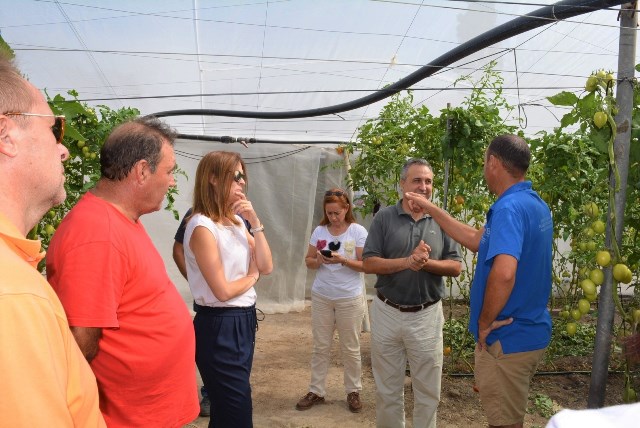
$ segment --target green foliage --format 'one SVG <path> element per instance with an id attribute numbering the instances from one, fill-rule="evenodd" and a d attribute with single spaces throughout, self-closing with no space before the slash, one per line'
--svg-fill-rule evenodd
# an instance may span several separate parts
<path id="1" fill-rule="evenodd" d="M 442 110 L 438 117 L 434 117 L 425 106 L 413 107 L 413 96 L 410 91 L 404 96 L 396 94 L 382 110 L 378 118 L 369 120 L 360 128 L 354 143 L 345 147 L 347 154 L 358 154 L 349 171 L 348 184 L 355 190 L 366 191 L 360 211 L 365 215 L 371 213 L 376 203 L 387 205 L 395 204 L 399 198 L 397 188 L 401 166 L 409 157 L 421 157 L 427 159 L 434 169 L 434 192 L 443 189 L 445 162 L 450 161 L 449 194 L 452 202 L 454 195 L 465 195 L 467 215 L 477 216 L 487 209 L 491 199 L 484 185 L 482 169 L 484 152 L 488 144 L 496 135 L 515 132 L 515 127 L 505 125 L 500 112 L 513 110 L 502 95 L 502 77 L 494 70 L 495 62 L 486 67 L 481 78 L 476 82 L 468 76 L 460 78 L 456 83 L 463 81 L 471 85 L 473 89 L 461 106 Z"/>
<path id="2" fill-rule="evenodd" d="M 553 406 L 553 402 L 551 398 L 545 394 L 540 393 L 536 393 L 533 397 L 532 407 L 528 408 L 527 411 L 529 414 L 537 413 L 541 416 L 548 419 L 552 417 L 554 413 Z"/>
<path id="3" fill-rule="evenodd" d="M 394 95 L 391 100 L 382 110 L 377 119 L 368 121 L 359 130 L 356 144 L 344 147 L 347 153 L 359 152 L 359 156 L 351 169 L 347 181 L 352 188 L 366 191 L 361 210 L 365 214 L 371 213 L 375 204 L 379 202 L 388 205 L 395 203 L 398 198 L 396 187 L 399 177 L 401 166 L 408 157 L 416 157 L 436 147 L 438 139 L 434 136 L 437 132 L 438 123 L 431 115 L 426 107 L 416 108 L 412 105 L 413 96 L 410 91 L 404 98 L 399 94 Z"/>
<path id="4" fill-rule="evenodd" d="M 0 34 L 0 55 L 4 56 L 6 58 L 11 59 L 15 58 L 15 53 L 2 37 Z"/>
<path id="5" fill-rule="evenodd" d="M 115 126 L 139 115 L 139 110 L 131 108 L 124 108 L 117 110 L 113 110 L 106 106 L 100 106 L 96 109 L 78 101 L 78 93 L 72 90 L 67 93 L 72 98 L 68 99 L 58 94 L 52 98 L 47 95 L 49 104 L 54 114 L 63 114 L 66 118 L 65 134 L 63 143 L 67 148 L 70 154 L 69 158 L 65 163 L 65 189 L 67 193 L 67 197 L 63 204 L 53 208 L 30 233 L 31 238 L 39 237 L 46 249 L 55 229 L 69 210 L 77 203 L 84 193 L 96 183 L 100 176 L 99 154 L 103 143 L 108 135 Z"/>
<path id="6" fill-rule="evenodd" d="M 639 326 L 630 321 L 631 310 L 639 307 L 638 267 L 640 263 L 638 232 L 640 228 L 640 190 L 640 86 L 634 85 L 634 102 L 631 126 L 630 160 L 621 246 L 605 247 L 605 234 L 596 223 L 615 224 L 615 219 L 610 213 L 614 194 L 619 191 L 618 153 L 614 153 L 613 147 L 617 126 L 613 119 L 619 113 L 613 93 L 615 80 L 610 72 L 598 69 L 589 79 L 582 93 L 562 92 L 548 98 L 552 104 L 569 108 L 553 131 L 539 133 L 529 140 L 533 159 L 527 176 L 552 211 L 555 226 L 553 291 L 550 308 L 557 307 L 555 301 L 559 296 L 566 306 L 562 312 L 569 316 L 569 310 L 577 308 L 579 299 L 596 300 L 596 295 L 586 295 L 581 284 L 591 271 L 601 267 L 595 264 L 596 251 L 609 251 L 613 263 L 626 263 L 634 274 L 631 285 L 637 298 L 616 303 L 622 320 L 619 331 L 638 331 Z M 470 95 L 458 106 L 442 109 L 437 117 L 425 107 L 414 107 L 412 93 L 394 96 L 377 117 L 361 126 L 354 142 L 344 148 L 351 161 L 348 183 L 353 189 L 365 192 L 363 214 L 371 213 L 375 204 L 392 205 L 399 199 L 397 187 L 401 165 L 410 157 L 423 157 L 432 164 L 434 172 L 434 198 L 456 218 L 478 228 L 484 224 L 485 214 L 493 200 L 485 186 L 483 174 L 484 152 L 491 139 L 500 134 L 522 132 L 504 122 L 513 109 L 502 96 L 502 78 L 490 64 L 478 80 L 467 77 L 460 79 L 472 87 Z M 595 327 L 578 322 L 576 335 L 565 333 L 566 320 L 554 320 L 553 338 L 547 355 L 550 361 L 559 356 L 588 356 L 593 352 Z M 474 343 L 466 328 L 467 318 L 449 319 L 445 324 L 445 345 L 451 347 L 453 360 L 460 358 L 466 361 L 472 354 Z M 465 272 L 458 278 L 447 280 L 447 287 L 458 286 L 461 298 L 467 299 L 476 259 L 464 253 Z M 571 244 L 571 251 L 562 250 L 562 239 Z M 610 172 L 615 179 L 616 186 L 610 187 Z M 584 207 L 597 206 L 597 214 Z M 450 174 L 445 178 L 445 166 Z"/>
<path id="7" fill-rule="evenodd" d="M 58 94 L 52 98 L 47 95 L 49 104 L 54 114 L 63 114 L 66 118 L 66 126 L 63 144 L 67 147 L 71 157 L 64 163 L 65 169 L 65 186 L 67 197 L 63 204 L 52 209 L 29 234 L 32 239 L 40 238 L 43 244 L 43 248 L 47 248 L 52 235 L 64 216 L 79 200 L 86 191 L 93 187 L 100 177 L 100 167 L 99 156 L 102 145 L 113 128 L 122 123 L 139 116 L 139 111 L 134 108 L 122 108 L 115 110 L 103 105 L 94 108 L 80 102 L 76 91 L 70 90 L 68 99 Z M 174 202 L 178 189 L 174 187 L 169 189 L 167 196 L 168 203 L 165 209 L 172 211 L 175 218 L 179 220 L 179 214 L 174 208 Z M 178 168 L 175 173 L 185 175 L 184 171 Z"/>
<path id="8" fill-rule="evenodd" d="M 459 318 L 451 318 L 446 320 L 443 326 L 443 336 L 445 346 L 449 346 L 451 349 L 451 357 L 453 361 L 460 359 L 469 361 L 473 361 L 473 358 L 475 346 L 475 340 L 471 333 L 468 330 L 468 321 L 469 319 L 468 314 Z"/>
<path id="9" fill-rule="evenodd" d="M 583 357 L 593 355 L 595 334 L 596 334 L 596 327 L 595 323 L 577 323 L 577 331 L 573 336 L 566 333 L 565 329 L 566 321 L 554 317 L 553 321 L 552 338 L 545 357 L 548 363 L 553 364 L 555 358 L 564 357 Z"/>

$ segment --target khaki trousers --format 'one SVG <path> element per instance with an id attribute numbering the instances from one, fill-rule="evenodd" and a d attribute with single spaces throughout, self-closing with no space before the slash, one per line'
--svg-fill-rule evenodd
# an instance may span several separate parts
<path id="1" fill-rule="evenodd" d="M 337 328 L 342 360 L 344 367 L 344 380 L 345 394 L 362 391 L 361 372 L 360 336 L 365 307 L 362 295 L 352 298 L 330 300 L 312 292 L 312 328 L 314 341 L 311 362 L 311 379 L 309 390 L 319 396 L 324 397 L 326 393 L 326 377 L 329 365 L 331 346 L 333 342 L 334 332 Z"/>
<path id="2" fill-rule="evenodd" d="M 443 335 L 442 331 L 444 320 L 441 301 L 418 312 L 401 312 L 383 302 L 375 296 L 372 303 L 371 316 L 371 337 L 372 367 L 376 388 L 376 420 L 378 428 L 400 428 L 405 426 L 404 397 L 404 382 L 407 359 L 409 362 L 414 399 L 413 420 L 413 428 L 432 428 L 436 426 L 436 415 L 440 397 L 442 367 L 443 363 Z"/>

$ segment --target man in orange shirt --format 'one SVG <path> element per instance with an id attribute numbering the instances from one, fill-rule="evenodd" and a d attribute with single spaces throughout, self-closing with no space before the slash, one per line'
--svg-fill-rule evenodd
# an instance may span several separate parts
<path id="1" fill-rule="evenodd" d="M 41 93 L 23 78 L 10 61 L 0 55 L 0 206 L 0 372 L 2 376 L 2 391 L 0 395 L 0 418 L 3 426 L 20 427 L 104 427 L 105 423 L 98 407 L 98 393 L 95 377 L 72 336 L 60 301 L 36 267 L 44 255 L 39 241 L 26 239 L 27 234 L 50 208 L 63 202 L 65 198 L 63 161 L 68 158 L 69 152 L 62 144 L 64 129 L 64 116 L 54 116 Z"/>
<path id="2" fill-rule="evenodd" d="M 89 190 L 65 217 L 52 238 L 47 259 L 47 277 L 63 304 L 74 336 L 96 375 L 100 392 L 100 407 L 109 427 L 181 427 L 196 418 L 199 412 L 195 370 L 195 339 L 192 320 L 186 305 L 168 276 L 164 263 L 140 220 L 141 215 L 159 210 L 169 187 L 175 185 L 173 174 L 176 165 L 173 144 L 175 134 L 167 125 L 156 119 L 141 118 L 118 126 L 105 141 L 100 153 L 101 177 L 95 187 Z"/>

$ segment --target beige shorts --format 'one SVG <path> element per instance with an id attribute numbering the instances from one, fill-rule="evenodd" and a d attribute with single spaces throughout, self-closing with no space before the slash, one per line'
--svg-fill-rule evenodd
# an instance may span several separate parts
<path id="1" fill-rule="evenodd" d="M 497 426 L 523 423 L 527 405 L 529 386 L 536 369 L 544 354 L 546 349 L 508 354 L 503 353 L 500 341 L 496 341 L 485 350 L 479 351 L 476 347 L 475 356 L 475 381 L 478 388 L 481 402 L 489 424 Z"/>

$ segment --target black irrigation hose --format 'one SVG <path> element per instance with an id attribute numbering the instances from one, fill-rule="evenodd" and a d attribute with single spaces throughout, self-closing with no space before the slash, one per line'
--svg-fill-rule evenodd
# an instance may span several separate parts
<path id="1" fill-rule="evenodd" d="M 257 143 L 282 144 L 293 144 L 312 145 L 327 144 L 336 145 L 345 144 L 345 141 L 333 140 L 311 140 L 307 141 L 301 140 L 293 142 L 285 140 L 269 138 L 249 138 L 226 136 L 190 135 L 192 134 L 177 134 L 177 138 L 191 140 L 228 143 L 252 144 Z M 153 114 L 152 116 L 157 116 L 157 114 Z"/>
<path id="2" fill-rule="evenodd" d="M 179 116 L 185 115 L 218 116 L 265 119 L 287 119 L 302 118 L 334 114 L 363 107 L 387 98 L 408 88 L 445 67 L 480 50 L 499 42 L 533 29 L 558 21 L 577 16 L 586 13 L 627 3 L 630 0 L 566 0 L 539 9 L 526 15 L 512 20 L 474 38 L 453 49 L 395 83 L 364 97 L 344 103 L 320 108 L 285 112 L 263 112 L 208 109 L 188 109 L 164 111 L 149 115 L 158 117 Z"/>
<path id="3" fill-rule="evenodd" d="M 536 372 L 533 376 L 564 376 L 574 374 L 582 375 L 586 375 L 590 376 L 592 372 L 587 370 L 577 371 L 552 371 Z M 474 373 L 449 373 L 443 372 L 444 375 L 454 377 L 470 377 L 474 376 Z M 612 374 L 623 374 L 626 372 L 622 370 L 611 370 L 607 373 Z"/>

